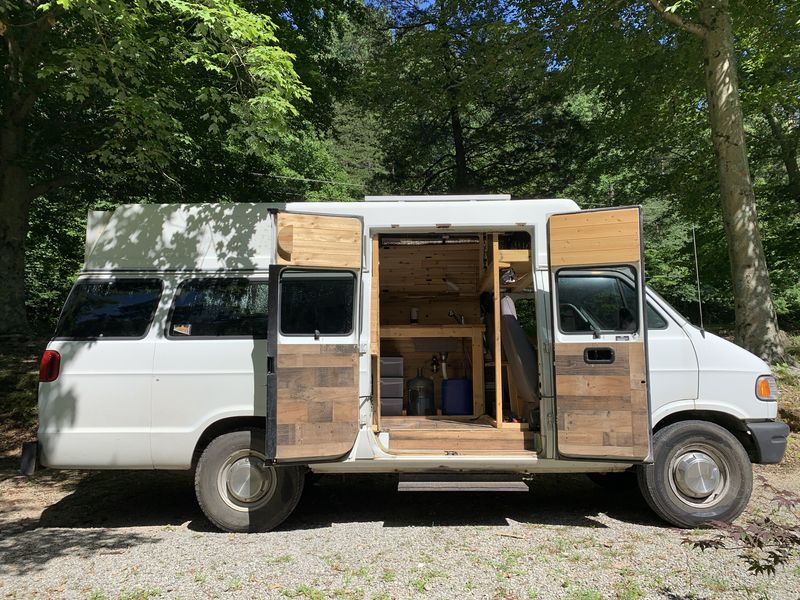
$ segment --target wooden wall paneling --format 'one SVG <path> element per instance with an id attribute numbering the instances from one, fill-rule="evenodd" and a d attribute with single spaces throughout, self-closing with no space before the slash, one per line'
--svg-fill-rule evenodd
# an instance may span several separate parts
<path id="1" fill-rule="evenodd" d="M 550 265 L 555 267 L 608 264 L 612 265 L 638 262 L 640 258 L 640 215 L 638 207 L 612 210 L 591 211 L 551 216 L 549 220 Z"/>
<path id="2" fill-rule="evenodd" d="M 310 458 L 339 457 L 349 452 L 355 441 L 358 430 L 359 383 L 358 370 L 358 348 L 354 345 L 279 344 L 276 370 L 277 388 L 277 412 L 276 416 L 278 437 L 276 458 L 280 460 Z"/>
<path id="3" fill-rule="evenodd" d="M 644 347 L 642 342 L 622 343 L 600 343 L 587 344 L 573 343 L 556 343 L 555 355 L 557 432 L 559 453 L 569 456 L 646 458 L 649 450 L 649 427 L 647 397 L 645 385 Z M 582 358 L 585 347 L 612 347 L 615 353 L 615 362 L 611 364 L 586 364 Z"/>
<path id="4" fill-rule="evenodd" d="M 277 216 L 277 230 L 276 243 L 278 264 L 300 266 L 347 268 L 355 269 L 361 267 L 361 241 L 362 223 L 358 218 L 348 217 L 298 214 L 280 212 Z"/>
<path id="5" fill-rule="evenodd" d="M 479 260 L 479 244 L 465 244 L 410 246 L 382 246 L 380 259 L 382 273 L 381 292 L 409 295 L 414 293 L 445 294 L 456 296 L 475 296 L 477 292 L 477 281 L 475 265 Z"/>

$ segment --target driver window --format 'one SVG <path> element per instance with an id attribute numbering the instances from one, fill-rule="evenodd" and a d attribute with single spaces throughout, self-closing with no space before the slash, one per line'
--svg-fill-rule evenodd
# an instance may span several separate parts
<path id="1" fill-rule="evenodd" d="M 638 330 L 638 307 L 635 293 L 625 293 L 619 279 L 615 276 L 572 270 L 557 274 L 557 289 L 559 305 L 559 323 L 561 331 L 568 333 L 614 332 L 633 333 Z"/>

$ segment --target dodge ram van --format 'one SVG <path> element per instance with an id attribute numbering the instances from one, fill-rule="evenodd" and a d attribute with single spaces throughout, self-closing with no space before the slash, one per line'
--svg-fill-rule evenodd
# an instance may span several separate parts
<path id="1" fill-rule="evenodd" d="M 38 441 L 23 448 L 23 471 L 30 473 L 37 464 L 56 469 L 193 469 L 199 506 L 216 526 L 227 531 L 265 531 L 277 526 L 296 508 L 307 473 L 606 473 L 634 470 L 647 504 L 666 521 L 683 528 L 736 518 L 746 506 L 752 490 L 752 463 L 776 463 L 783 457 L 789 428 L 777 421 L 777 390 L 767 364 L 748 352 L 692 325 L 644 282 L 641 209 L 636 207 L 584 211 L 566 199 L 514 200 L 507 196 L 370 197 L 360 203 L 129 205 L 88 215 L 85 265 L 68 298 L 40 366 Z"/>

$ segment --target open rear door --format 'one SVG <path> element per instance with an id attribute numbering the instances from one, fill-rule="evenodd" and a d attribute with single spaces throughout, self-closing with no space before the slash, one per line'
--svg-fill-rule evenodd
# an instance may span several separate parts
<path id="1" fill-rule="evenodd" d="M 275 462 L 310 462 L 330 460 L 346 455 L 354 445 L 359 425 L 359 301 L 362 260 L 362 221 L 355 217 L 299 214 L 278 212 L 276 216 L 276 263 L 270 267 L 267 397 L 267 458 Z"/>
<path id="2" fill-rule="evenodd" d="M 641 208 L 634 207 L 554 215 L 547 221 L 553 310 L 555 393 L 558 453 L 564 457 L 576 458 L 645 461 L 651 457 L 651 436 L 647 369 L 641 226 Z"/>

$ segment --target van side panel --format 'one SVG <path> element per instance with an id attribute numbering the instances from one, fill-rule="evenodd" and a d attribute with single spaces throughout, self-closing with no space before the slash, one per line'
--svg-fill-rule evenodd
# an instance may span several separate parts
<path id="1" fill-rule="evenodd" d="M 38 437 L 41 447 L 41 459 L 45 466 L 63 468 L 153 468 L 150 448 L 151 407 L 150 402 L 154 344 L 150 337 L 137 340 L 122 340 L 52 341 L 47 348 L 60 352 L 62 358 L 60 375 L 56 381 L 39 385 L 39 424 Z"/>

